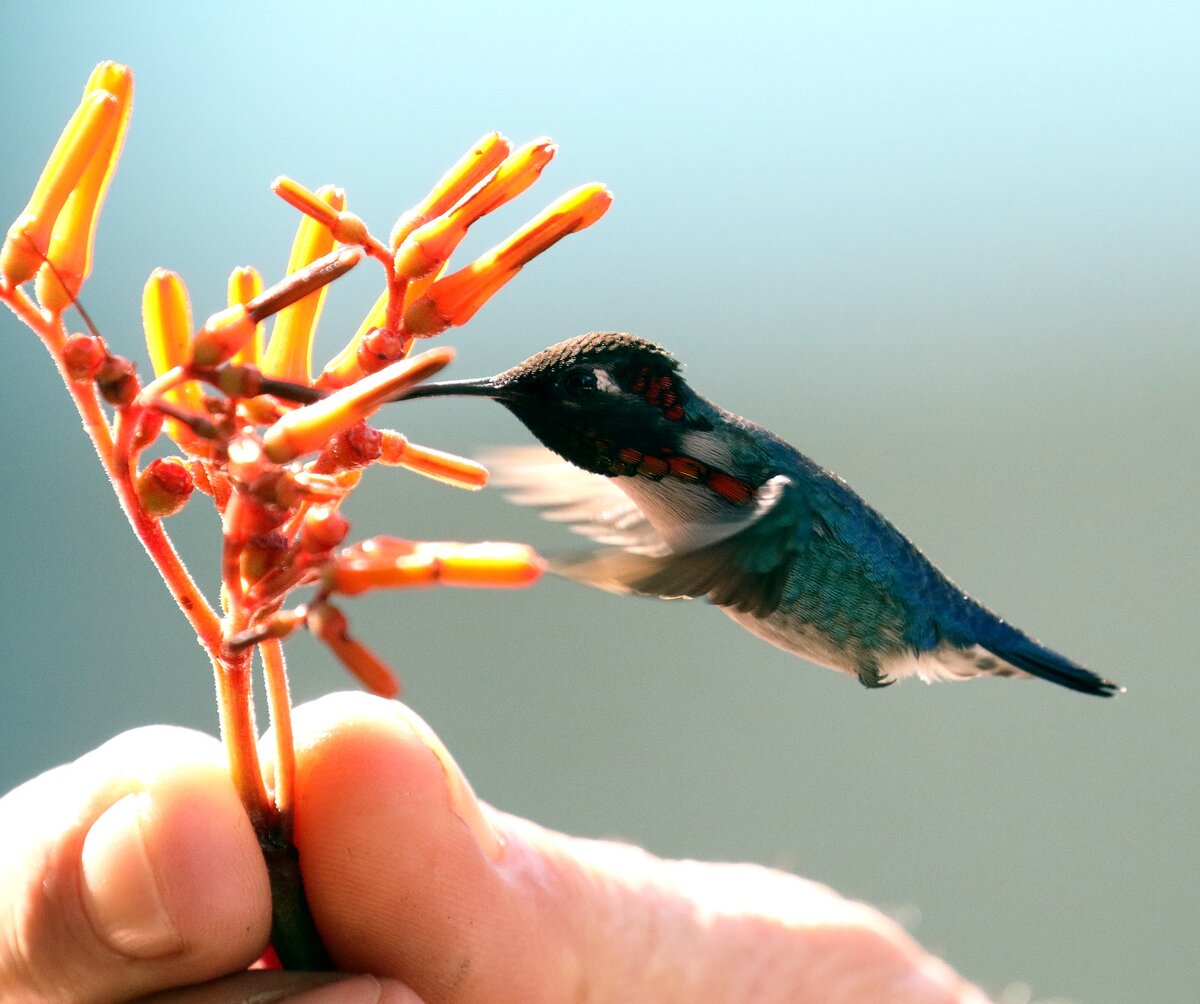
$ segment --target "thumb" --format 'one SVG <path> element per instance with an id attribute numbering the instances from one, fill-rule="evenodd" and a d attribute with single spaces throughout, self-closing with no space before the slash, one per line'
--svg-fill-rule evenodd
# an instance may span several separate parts
<path id="1" fill-rule="evenodd" d="M 403 705 L 359 694 L 339 694 L 296 710 L 297 773 L 295 837 L 310 903 L 325 944 L 339 968 L 398 978 L 429 1004 L 519 1001 L 745 1001 L 900 1002 L 983 1001 L 982 995 L 875 910 L 843 899 L 821 885 L 758 866 L 663 861 L 629 845 L 567 837 L 500 812 L 477 800 L 449 753 L 425 723 Z"/>
<path id="2" fill-rule="evenodd" d="M 0 800 L 0 1000 L 118 1000 L 155 989 L 210 978 L 244 966 L 256 957 L 267 937 L 269 918 L 268 880 L 255 837 L 230 781 L 220 746 L 212 738 L 182 729 L 147 727 L 123 734 L 75 762 L 34 778 Z"/>

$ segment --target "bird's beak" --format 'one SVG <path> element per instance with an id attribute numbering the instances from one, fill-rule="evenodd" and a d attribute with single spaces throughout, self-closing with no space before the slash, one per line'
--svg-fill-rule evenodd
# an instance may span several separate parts
<path id="1" fill-rule="evenodd" d="M 440 396 L 478 396 L 501 400 L 505 398 L 504 388 L 496 382 L 494 377 L 470 380 L 448 381 L 433 383 L 422 383 L 400 395 L 396 400 Z"/>

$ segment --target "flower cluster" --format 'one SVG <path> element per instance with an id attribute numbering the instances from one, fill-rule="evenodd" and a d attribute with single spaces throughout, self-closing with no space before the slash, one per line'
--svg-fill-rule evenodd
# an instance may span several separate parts
<path id="1" fill-rule="evenodd" d="M 402 433 L 367 424 L 376 410 L 444 367 L 454 354 L 444 346 L 413 354 L 414 343 L 464 323 L 536 255 L 602 216 L 612 199 L 605 187 L 591 183 L 565 194 L 501 244 L 456 271 L 448 262 L 474 222 L 520 195 L 537 180 L 556 148 L 543 138 L 516 149 L 497 132 L 480 139 L 382 241 L 346 205 L 345 193 L 333 186 L 312 190 L 286 177 L 275 180 L 272 190 L 302 214 L 285 276 L 268 287 L 254 268 L 235 268 L 229 279 L 225 308 L 196 325 L 182 277 L 156 268 L 143 288 L 142 315 L 154 378 L 144 384 L 130 359 L 111 352 L 77 300 L 90 271 L 97 218 L 120 153 L 132 106 L 132 75 L 126 66 L 103 62 L 93 73 L 29 200 L 0 249 L 0 298 L 47 344 L 135 531 L 211 657 L 217 675 L 222 723 L 234 771 L 252 818 L 286 816 L 291 750 L 281 637 L 307 626 L 368 689 L 389 696 L 399 687 L 384 663 L 350 634 L 336 598 L 374 589 L 430 586 L 524 586 L 540 576 L 542 561 L 524 544 L 417 542 L 383 536 L 348 546 L 342 504 L 371 464 L 396 465 L 464 488 L 480 488 L 488 475 L 477 463 L 410 442 Z M 313 371 L 312 344 L 328 285 L 366 259 L 382 267 L 383 290 L 349 343 L 318 371 Z M 163 520 L 186 505 L 195 488 L 211 498 L 222 520 L 220 605 L 211 606 L 189 576 L 163 528 Z M 281 749 L 273 803 L 265 795 L 257 767 L 249 674 L 254 652 L 261 653 Z M 179 453 L 143 462 L 143 454 L 164 434 Z M 89 331 L 68 334 L 62 314 L 76 306 Z M 307 602 L 288 608 L 288 598 L 299 586 L 312 588 Z"/>

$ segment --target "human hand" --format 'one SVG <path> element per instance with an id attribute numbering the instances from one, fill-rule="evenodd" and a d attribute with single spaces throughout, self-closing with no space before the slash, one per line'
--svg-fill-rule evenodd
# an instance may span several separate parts
<path id="1" fill-rule="evenodd" d="M 118 1001 L 156 993 L 155 1000 L 202 1002 L 296 999 L 405 1004 L 586 1001 L 713 1002 L 980 1002 L 985 997 L 878 912 L 804 879 L 756 866 L 659 860 L 632 846 L 557 834 L 479 803 L 443 745 L 405 706 L 358 694 L 338 694 L 296 709 L 297 789 L 295 836 L 312 911 L 331 956 L 341 970 L 366 976 L 243 971 L 263 952 L 270 926 L 269 884 L 255 837 L 234 790 L 217 740 L 187 730 L 158 726 L 129 731 L 75 762 L 43 774 L 0 798 L 0 1001 Z"/>

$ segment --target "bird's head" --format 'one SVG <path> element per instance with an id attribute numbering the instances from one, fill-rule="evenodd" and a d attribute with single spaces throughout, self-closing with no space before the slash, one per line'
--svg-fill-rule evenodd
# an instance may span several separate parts
<path id="1" fill-rule="evenodd" d="M 483 379 L 424 384 L 405 394 L 406 398 L 452 395 L 484 396 L 502 402 L 546 446 L 582 469 L 609 476 L 640 474 L 662 478 L 686 433 L 711 429 L 711 422 L 680 374 L 679 363 L 660 346 L 625 333 L 590 333 L 551 346 L 501 374 Z"/>

